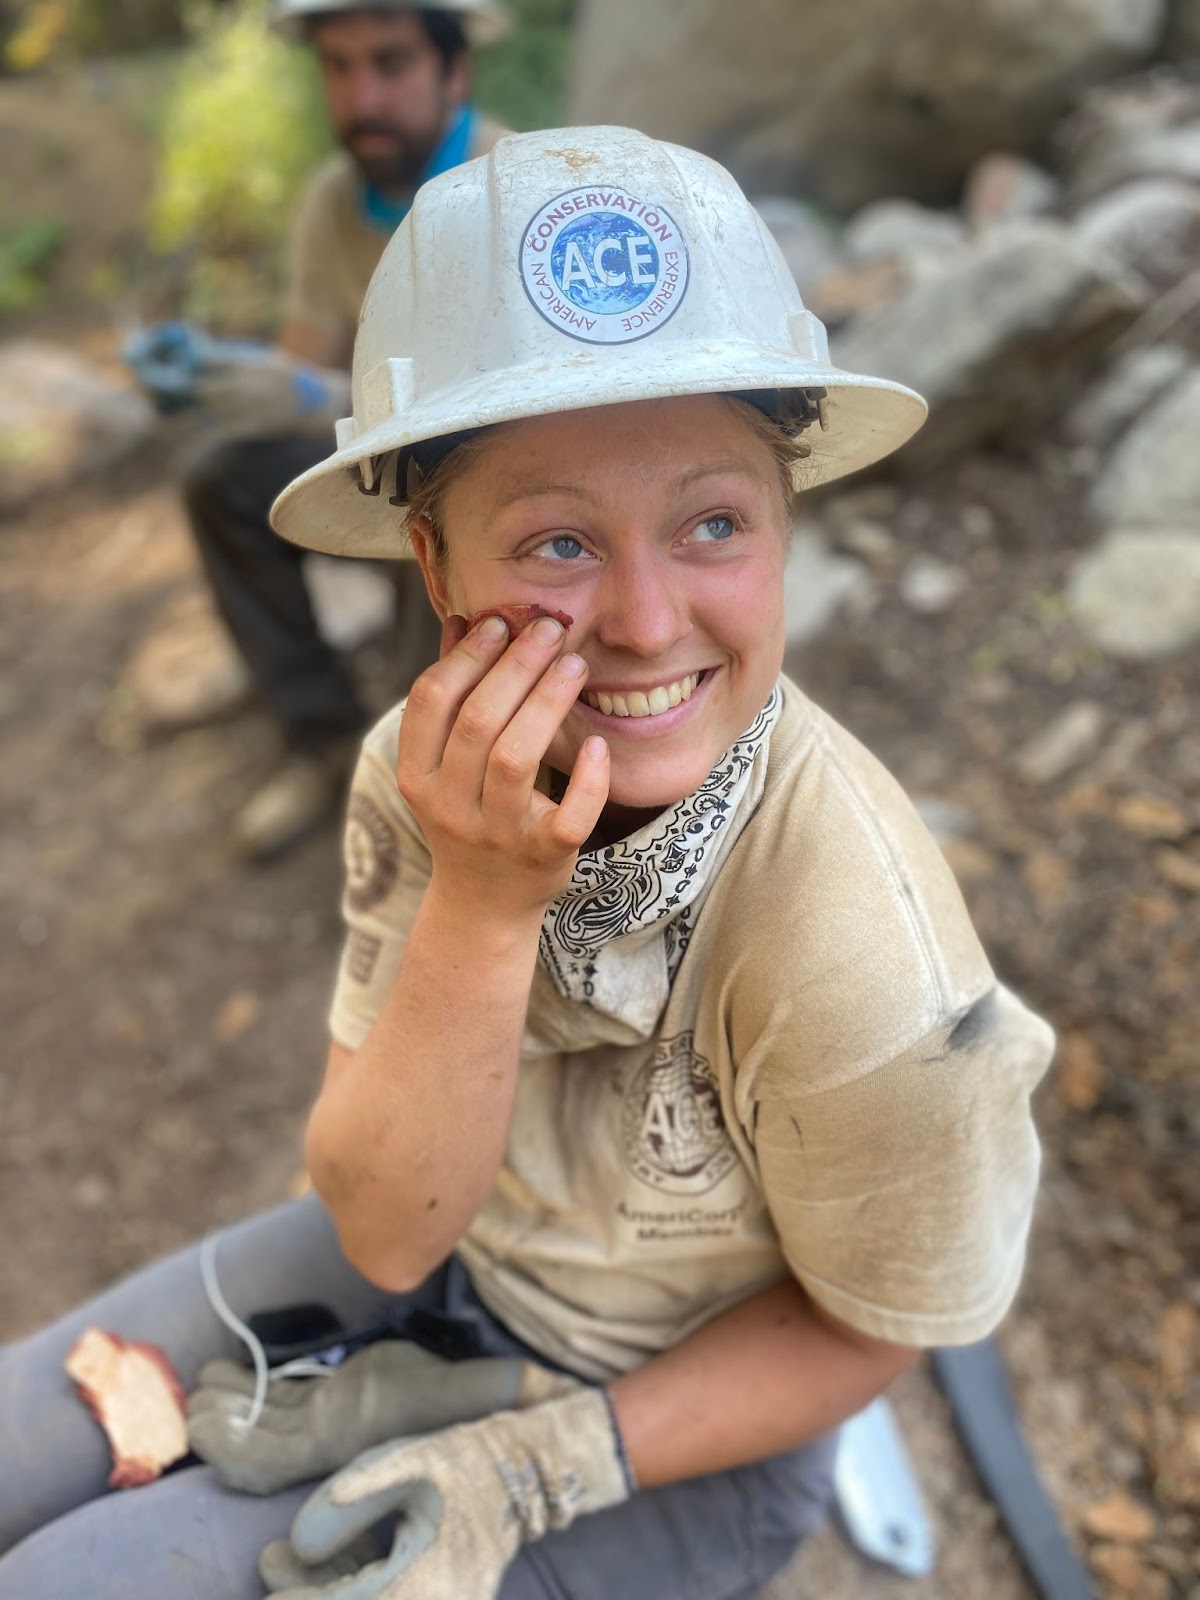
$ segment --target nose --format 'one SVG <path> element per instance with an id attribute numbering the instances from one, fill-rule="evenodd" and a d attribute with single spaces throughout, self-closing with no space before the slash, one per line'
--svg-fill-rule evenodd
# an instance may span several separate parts
<path id="1" fill-rule="evenodd" d="M 669 563 L 656 552 L 643 550 L 633 554 L 624 554 L 610 562 L 601 580 L 598 615 L 594 631 L 599 641 L 609 649 L 625 651 L 648 660 L 663 656 L 693 630 L 687 597 Z"/>
<path id="2" fill-rule="evenodd" d="M 363 120 L 377 117 L 384 103 L 382 78 L 368 63 L 356 68 L 350 77 L 347 86 L 347 96 L 351 113 L 355 120 Z"/>

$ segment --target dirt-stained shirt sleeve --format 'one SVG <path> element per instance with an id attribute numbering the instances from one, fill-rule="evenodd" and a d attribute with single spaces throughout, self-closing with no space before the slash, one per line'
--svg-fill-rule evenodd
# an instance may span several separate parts
<path id="1" fill-rule="evenodd" d="M 367 736 L 348 799 L 344 844 L 345 882 L 342 905 L 346 934 L 330 1015 L 331 1035 L 336 1042 L 353 1051 L 363 1043 L 390 990 L 429 877 L 430 857 L 416 824 L 398 792 L 395 777 L 395 753 L 399 711 L 392 713 Z"/>
<path id="2" fill-rule="evenodd" d="M 996 980 L 947 863 L 900 785 L 847 732 L 814 708 L 786 751 L 789 722 L 772 739 L 773 768 L 761 813 L 743 835 L 722 886 L 704 1006 L 705 1038 L 720 1061 L 727 1052 L 728 1119 L 741 1135 L 791 1272 L 821 1306 L 869 1336 L 914 1346 L 973 1342 L 991 1332 L 1014 1297 L 1021 1273 L 1039 1173 L 1039 1148 L 1029 1101 L 1053 1054 L 1053 1031 Z"/>
<path id="3" fill-rule="evenodd" d="M 1052 1030 L 1000 986 L 979 1000 L 954 1026 L 926 1036 L 898 1057 L 816 1094 L 766 1092 L 755 1108 L 755 1146 L 763 1189 L 786 1259 L 799 1282 L 822 1306 L 847 1323 L 874 1337 L 916 1347 L 972 1342 L 989 1334 L 1008 1309 L 1020 1281 L 1039 1171 L 1039 1148 L 1028 1102 L 1053 1053 Z"/>
<path id="4" fill-rule="evenodd" d="M 292 226 L 284 309 L 284 322 L 299 324 L 348 362 L 362 298 L 387 236 L 370 229 L 356 213 L 354 202 L 354 180 L 344 156 L 331 157 L 315 174 L 303 196 Z"/>

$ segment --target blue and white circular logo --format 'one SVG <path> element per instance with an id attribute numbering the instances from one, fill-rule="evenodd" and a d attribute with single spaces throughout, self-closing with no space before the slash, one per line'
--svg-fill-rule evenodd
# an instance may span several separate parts
<path id="1" fill-rule="evenodd" d="M 624 190 L 602 186 L 566 192 L 540 209 L 525 230 L 521 247 L 522 282 L 533 305 L 550 323 L 576 339 L 601 344 L 630 342 L 647 336 L 668 321 L 686 292 L 689 273 L 688 250 L 676 225 L 665 209 Z"/>

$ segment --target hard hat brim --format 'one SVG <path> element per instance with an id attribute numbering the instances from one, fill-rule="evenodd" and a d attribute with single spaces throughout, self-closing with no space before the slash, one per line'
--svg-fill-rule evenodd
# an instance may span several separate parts
<path id="1" fill-rule="evenodd" d="M 292 543 L 323 553 L 390 560 L 411 553 L 404 531 L 404 484 L 396 485 L 393 458 L 408 446 L 460 432 L 466 416 L 474 429 L 566 411 L 690 395 L 821 388 L 827 391 L 825 430 L 812 427 L 803 436 L 812 453 L 797 465 L 797 488 L 813 488 L 873 464 L 899 448 L 919 429 L 928 412 L 923 398 L 899 383 L 802 361 L 781 351 L 778 366 L 766 366 L 761 348 L 747 347 L 742 354 L 727 342 L 694 341 L 685 349 L 658 350 L 650 373 L 642 362 L 617 367 L 583 346 L 571 360 L 579 366 L 595 365 L 594 375 L 576 372 L 572 399 L 565 400 L 550 364 L 541 360 L 507 370 L 502 387 L 487 372 L 456 388 L 439 392 L 435 403 L 389 417 L 293 481 L 277 498 L 271 510 L 271 526 Z"/>
<path id="2" fill-rule="evenodd" d="M 273 6 L 270 27 L 278 36 L 292 43 L 305 42 L 307 22 L 314 17 L 333 15 L 340 11 L 375 11 L 437 9 L 450 11 L 459 17 L 471 49 L 485 49 L 499 43 L 513 31 L 512 19 L 501 5 L 464 3 L 444 0 L 436 7 L 423 7 L 419 4 L 406 4 L 399 0 L 353 0 L 349 5 L 337 0 L 288 0 L 287 6 Z"/>

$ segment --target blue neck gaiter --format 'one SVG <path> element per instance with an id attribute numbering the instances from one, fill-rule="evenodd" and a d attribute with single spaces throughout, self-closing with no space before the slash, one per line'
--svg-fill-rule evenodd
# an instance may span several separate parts
<path id="1" fill-rule="evenodd" d="M 461 164 L 467 159 L 474 137 L 476 114 L 471 104 L 464 104 L 455 113 L 446 131 L 421 172 L 418 187 L 430 179 Z M 363 216 L 370 225 L 390 235 L 404 219 L 411 208 L 412 196 L 395 199 L 387 197 L 365 179 L 360 187 L 360 202 Z"/>

